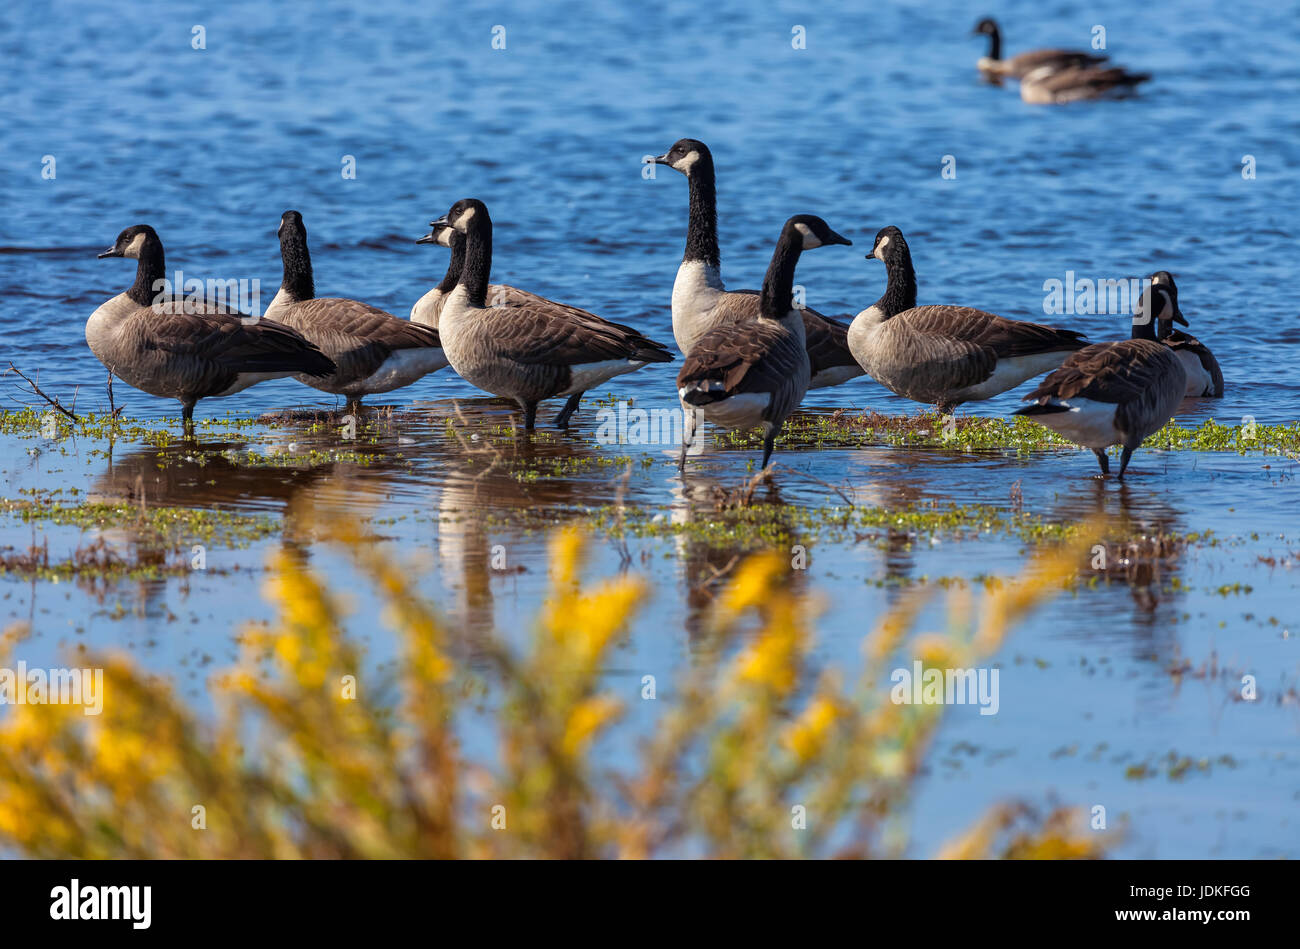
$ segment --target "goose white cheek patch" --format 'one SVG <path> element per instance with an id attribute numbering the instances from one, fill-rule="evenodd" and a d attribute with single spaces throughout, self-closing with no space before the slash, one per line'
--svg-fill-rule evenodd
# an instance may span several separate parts
<path id="1" fill-rule="evenodd" d="M 468 224 L 476 214 L 476 208 L 470 207 L 464 211 L 456 221 L 454 225 L 458 230 L 465 231 Z"/>
<path id="2" fill-rule="evenodd" d="M 146 235 L 142 233 L 136 235 L 128 246 L 123 250 L 123 256 L 130 258 L 138 258 L 142 249 Z"/>
<path id="3" fill-rule="evenodd" d="M 821 246 L 821 241 L 811 230 L 808 226 L 802 223 L 796 223 L 795 228 L 802 235 L 804 249 L 811 249 Z"/>
<path id="4" fill-rule="evenodd" d="M 874 255 L 877 259 L 884 260 L 884 251 L 889 245 L 892 239 L 888 236 L 884 236 L 879 242 L 875 250 Z"/>
<path id="5" fill-rule="evenodd" d="M 684 173 L 688 173 L 695 163 L 700 159 L 699 151 L 693 150 L 685 156 L 674 163 L 672 167 Z"/>

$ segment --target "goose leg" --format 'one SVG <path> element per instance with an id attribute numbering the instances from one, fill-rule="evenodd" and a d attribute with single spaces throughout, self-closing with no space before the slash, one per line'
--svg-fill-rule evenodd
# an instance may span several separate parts
<path id="1" fill-rule="evenodd" d="M 570 418 L 579 408 L 581 397 L 584 393 L 579 392 L 570 396 L 555 420 L 557 427 L 562 428 L 566 428 Z"/>
<path id="2" fill-rule="evenodd" d="M 527 402 L 523 404 L 525 415 L 525 431 L 533 431 L 535 427 L 537 404 L 534 400 L 534 402 Z"/>
<path id="3" fill-rule="evenodd" d="M 193 428 L 193 412 L 195 407 L 196 401 L 187 401 L 182 403 L 183 406 L 182 417 L 184 427 L 189 428 Z"/>
<path id="4" fill-rule="evenodd" d="M 1104 449 L 1093 449 L 1103 475 L 1108 475 L 1110 468 L 1108 458 Z"/>
<path id="5" fill-rule="evenodd" d="M 688 450 L 692 445 L 696 427 L 696 417 L 694 407 L 682 402 L 683 418 L 683 436 L 678 468 L 679 472 L 684 473 Z"/>
<path id="6" fill-rule="evenodd" d="M 774 448 L 774 442 L 780 428 L 774 428 L 768 432 L 764 438 L 763 447 L 763 457 L 760 471 L 768 467 L 770 458 Z"/>
<path id="7" fill-rule="evenodd" d="M 1133 448 L 1125 446 L 1122 451 L 1119 476 L 1119 480 L 1123 480 L 1125 471 L 1133 452 Z"/>

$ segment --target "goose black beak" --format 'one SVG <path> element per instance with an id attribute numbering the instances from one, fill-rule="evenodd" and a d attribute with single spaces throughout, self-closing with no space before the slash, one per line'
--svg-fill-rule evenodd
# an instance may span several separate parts
<path id="1" fill-rule="evenodd" d="M 666 153 L 651 159 L 651 163 L 667 165 L 671 164 L 668 159 L 668 154 Z"/>
<path id="2" fill-rule="evenodd" d="M 431 230 L 430 233 L 417 239 L 415 243 L 420 244 L 435 243 L 437 242 L 436 235 L 436 231 Z"/>
<path id="3" fill-rule="evenodd" d="M 1179 308 L 1175 307 L 1173 318 L 1174 322 L 1184 326 L 1189 326 L 1188 322 L 1184 317 Z"/>
<path id="4" fill-rule="evenodd" d="M 448 215 L 444 215 L 435 220 L 430 222 L 430 226 L 434 229 L 434 233 L 440 227 L 450 227 L 451 225 L 448 219 Z"/>
<path id="5" fill-rule="evenodd" d="M 852 245 L 852 241 L 835 232 L 831 231 L 827 243 L 832 244 L 840 244 L 850 246 Z"/>
<path id="6" fill-rule="evenodd" d="M 121 253 L 117 251 L 116 247 L 111 247 L 106 251 L 98 254 L 96 259 L 102 259 L 116 257 L 122 257 Z"/>

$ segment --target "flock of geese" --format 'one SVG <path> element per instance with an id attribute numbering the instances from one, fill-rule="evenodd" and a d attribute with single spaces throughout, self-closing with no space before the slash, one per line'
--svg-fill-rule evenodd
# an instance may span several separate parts
<path id="1" fill-rule="evenodd" d="M 671 293 L 672 328 L 683 359 L 676 386 L 687 423 L 678 466 L 682 469 L 700 417 L 729 430 L 762 429 L 764 469 L 782 426 L 810 389 L 837 386 L 866 374 L 900 396 L 952 413 L 962 403 L 988 399 L 1048 372 L 1018 412 L 1094 451 L 1103 474 L 1110 472 L 1106 448 L 1122 445 L 1121 479 L 1135 447 L 1169 420 L 1183 398 L 1223 395 L 1223 375 L 1208 348 L 1173 325 L 1185 324 L 1172 274 L 1157 272 L 1143 291 L 1129 339 L 1091 344 L 1076 331 L 1005 318 L 964 305 L 917 305 L 917 280 L 906 238 L 896 226 L 880 229 L 868 256 L 884 264 L 887 286 L 878 300 L 851 318 L 833 319 L 794 302 L 794 272 L 803 251 L 851 243 L 816 215 L 796 214 L 783 224 L 760 290 L 727 290 L 721 278 L 713 155 L 698 139 L 682 139 L 653 161 L 679 171 L 688 181 L 689 209 L 685 250 Z M 351 298 L 316 298 L 305 224 L 297 210 L 284 213 L 278 230 L 284 278 L 262 318 L 156 291 L 166 273 L 163 244 L 149 225 L 128 227 L 102 256 L 137 259 L 135 283 L 96 309 L 85 326 L 89 348 L 115 376 L 148 394 L 180 400 L 188 427 L 198 399 L 230 395 L 261 381 L 289 376 L 322 391 L 345 396 L 354 411 L 364 396 L 394 391 L 448 365 L 471 385 L 519 405 L 527 431 L 534 429 L 539 402 L 566 399 L 554 422 L 563 429 L 579 406 L 582 394 L 622 374 L 675 359 L 669 348 L 635 329 L 515 287 L 491 283 L 493 222 L 482 200 L 458 200 L 416 243 L 439 243 L 451 251 L 444 278 L 415 303 L 407 320 Z M 1102 57 L 1080 52 L 1041 50 L 1002 61 L 997 24 L 983 19 L 976 30 L 990 36 L 990 54 L 978 64 L 984 74 L 1043 84 L 1051 71 L 1081 88 L 1120 84 L 1118 77 L 1093 76 Z"/>

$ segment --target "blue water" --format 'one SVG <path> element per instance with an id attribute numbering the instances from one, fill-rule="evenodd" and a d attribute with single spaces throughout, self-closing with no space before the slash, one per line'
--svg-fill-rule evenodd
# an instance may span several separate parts
<path id="1" fill-rule="evenodd" d="M 883 267 L 864 257 L 878 228 L 894 223 L 909 237 L 924 303 L 957 303 L 1078 328 L 1097 340 L 1128 335 L 1127 315 L 1044 317 L 1044 281 L 1067 276 L 1114 279 L 1172 270 L 1192 331 L 1215 350 L 1228 382 L 1224 400 L 1184 403 L 1179 419 L 1292 421 L 1300 417 L 1296 244 L 1300 189 L 1300 21 L 1295 4 L 1059 3 L 998 3 L 1008 53 L 1045 46 L 1087 46 L 1094 25 L 1104 25 L 1112 58 L 1156 77 L 1131 101 L 1042 109 L 980 82 L 973 66 L 985 43 L 967 34 L 982 10 L 960 3 L 706 4 L 402 4 L 380 0 L 364 4 L 20 4 L 0 10 L 0 315 L 8 360 L 81 409 L 104 405 L 103 373 L 81 332 L 93 308 L 131 283 L 133 263 L 95 258 L 129 224 L 152 223 L 166 246 L 169 269 L 204 278 L 260 279 L 264 307 L 280 282 L 276 228 L 283 210 L 300 209 L 308 227 L 318 294 L 352 296 L 403 315 L 445 270 L 445 250 L 413 244 L 458 197 L 483 198 L 497 226 L 493 278 L 582 306 L 672 343 L 669 296 L 685 237 L 687 182 L 667 167 L 645 179 L 642 161 L 686 135 L 707 141 L 717 161 L 723 272 L 732 288 L 757 287 L 784 218 L 815 212 L 855 243 L 806 255 L 797 272 L 809 304 L 829 314 L 854 314 L 883 291 Z M 1242 552 L 1199 552 L 1181 566 L 1196 588 L 1151 607 L 1121 589 L 1055 605 L 1027 627 L 1001 660 L 1046 656 L 1049 666 L 1008 677 L 997 725 L 960 717 L 948 737 L 976 742 L 993 757 L 935 779 L 917 800 L 916 853 L 926 854 L 1002 796 L 1051 794 L 1085 804 L 1102 791 L 1135 821 L 1124 855 L 1300 855 L 1294 808 L 1299 781 L 1294 704 L 1247 717 L 1207 683 L 1178 689 L 1162 671 L 1172 654 L 1230 653 L 1283 689 L 1296 680 L 1297 586 L 1286 569 L 1263 571 L 1255 557 L 1296 551 L 1293 462 L 1148 453 L 1123 512 L 1164 529 L 1262 533 L 1267 540 Z M 797 456 L 824 480 L 850 480 L 893 504 L 924 498 L 1006 504 L 1009 483 L 1021 479 L 1027 505 L 1066 518 L 1092 511 L 1091 460 L 1074 454 L 994 459 L 878 450 Z M 232 656 L 220 581 L 119 593 L 123 599 L 186 598 L 196 642 L 168 643 L 150 606 L 115 627 L 102 605 L 13 586 L 12 618 L 51 609 L 50 623 L 75 626 L 88 609 L 95 644 L 145 643 L 149 662 L 183 676 L 194 650 Z M 888 598 L 862 582 L 900 569 L 848 544 L 811 569 L 809 584 L 838 592 L 819 659 L 851 664 L 867 616 Z M 428 548 L 439 510 L 456 509 L 453 452 L 441 441 L 415 472 L 333 475 L 404 512 L 435 515 L 396 533 L 413 549 Z M 628 647 L 638 662 L 669 669 L 689 656 L 691 618 L 672 590 L 695 565 L 649 567 L 666 597 Z M 537 537 L 510 538 L 532 572 L 494 583 L 496 628 L 519 628 L 544 593 L 544 551 Z M 1199 782 L 1125 781 L 1124 767 L 1175 748 L 1192 756 L 1232 754 L 1255 765 Z M 331 397 L 286 380 L 199 405 L 198 416 L 336 405 Z M 1006 543 L 978 556 L 929 548 L 903 568 L 913 576 L 1017 570 L 1024 551 Z M 479 396 L 448 369 L 373 403 L 445 413 L 452 399 Z M 808 406 L 911 411 L 916 407 L 865 379 L 809 395 Z M 85 475 L 4 452 L 5 487 L 113 479 L 92 457 Z M 644 405 L 674 405 L 671 364 L 620 377 L 611 389 Z M 609 484 L 577 476 L 542 497 L 520 488 L 504 504 L 601 499 Z M 118 386 L 114 395 L 132 417 L 176 416 L 178 406 Z M 429 589 L 465 614 L 464 583 L 447 554 Z M 1239 610 L 1208 590 L 1253 569 L 1257 600 Z M 646 503 L 678 497 L 667 468 L 633 480 Z M 287 492 L 254 482 L 238 502 L 251 510 L 283 510 Z M 1006 414 L 1028 387 L 962 412 Z M 787 500 L 824 503 L 811 489 L 794 487 Z M 229 503 L 191 491 L 171 503 Z M 1118 759 L 1082 760 L 1102 741 Z M 806 27 L 807 49 L 791 48 L 792 26 Z M 5 406 L 31 400 L 6 381 Z M 206 50 L 190 47 L 195 25 L 205 27 Z M 744 473 L 726 455 L 715 475 Z M 505 50 L 492 49 L 495 25 L 505 26 Z M 1254 156 L 1255 178 L 1242 178 L 1243 156 Z M 355 158 L 356 179 L 341 175 L 345 155 Z M 435 426 L 410 431 L 427 448 Z M 956 178 L 941 177 L 946 155 L 955 159 Z"/>

